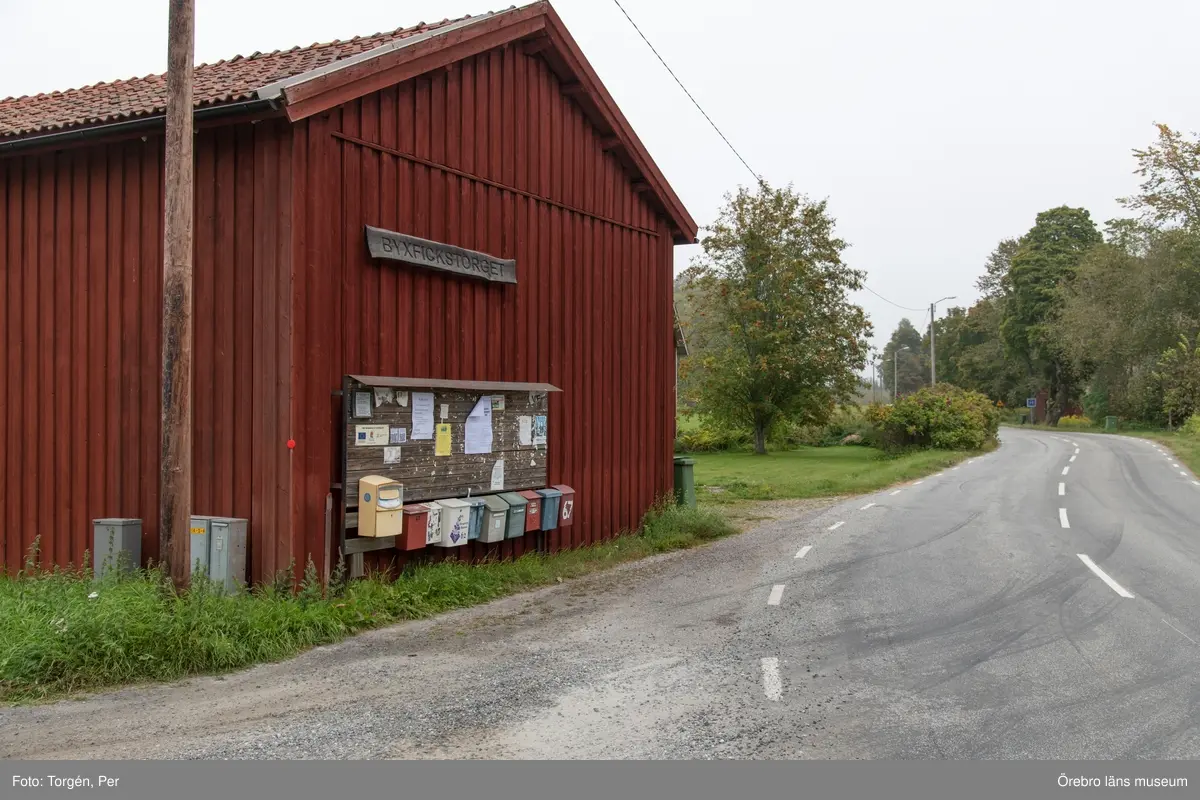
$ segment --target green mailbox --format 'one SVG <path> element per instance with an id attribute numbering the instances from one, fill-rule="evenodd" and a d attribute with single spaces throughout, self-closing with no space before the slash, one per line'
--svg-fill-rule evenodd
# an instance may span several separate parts
<path id="1" fill-rule="evenodd" d="M 497 495 L 508 504 L 506 527 L 506 538 L 511 539 L 524 536 L 526 524 L 525 518 L 528 500 L 517 492 L 507 492 Z"/>

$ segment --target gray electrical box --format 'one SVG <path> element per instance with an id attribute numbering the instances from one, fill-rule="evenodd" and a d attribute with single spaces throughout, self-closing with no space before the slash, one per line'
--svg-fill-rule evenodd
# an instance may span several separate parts
<path id="1" fill-rule="evenodd" d="M 236 591 L 246 583 L 247 520 L 243 519 L 197 515 L 191 517 L 190 536 L 190 563 L 193 576 L 203 569 L 209 579 L 230 593 Z"/>
<path id="2" fill-rule="evenodd" d="M 190 522 L 190 552 L 189 559 L 190 575 L 193 579 L 202 572 L 210 577 L 209 551 L 211 538 L 211 522 L 216 517 L 192 515 Z"/>
<path id="3" fill-rule="evenodd" d="M 114 569 L 128 573 L 141 567 L 141 549 L 142 523 L 141 519 L 119 518 L 93 519 L 94 541 L 92 556 L 94 568 L 94 578 L 99 579 Z"/>

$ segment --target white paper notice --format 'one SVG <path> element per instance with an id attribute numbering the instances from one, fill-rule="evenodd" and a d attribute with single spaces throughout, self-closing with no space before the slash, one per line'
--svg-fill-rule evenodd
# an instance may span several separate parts
<path id="1" fill-rule="evenodd" d="M 406 391 L 396 392 L 396 401 L 399 406 L 406 407 L 408 406 L 408 392 Z"/>
<path id="2" fill-rule="evenodd" d="M 367 392 L 354 392 L 355 409 L 354 416 L 357 418 L 370 418 L 372 414 L 371 399 L 371 394 Z"/>
<path id="3" fill-rule="evenodd" d="M 401 463 L 401 447 L 397 446 L 387 446 L 383 448 L 384 459 L 384 463 L 389 465 Z"/>
<path id="4" fill-rule="evenodd" d="M 411 439 L 416 440 L 428 440 L 433 439 L 434 431 L 434 393 L 412 392 L 413 407 L 412 416 L 413 422 Z"/>
<path id="5" fill-rule="evenodd" d="M 374 388 L 374 394 L 375 406 L 378 407 L 386 403 L 390 403 L 394 398 L 394 390 L 385 388 Z"/>
<path id="6" fill-rule="evenodd" d="M 494 463 L 491 475 L 490 489 L 493 491 L 499 491 L 504 489 L 504 469 L 505 463 L 502 458 Z"/>
<path id="7" fill-rule="evenodd" d="M 532 417 L 528 416 L 521 416 L 518 418 L 519 428 L 519 444 L 523 446 L 530 446 L 532 443 Z"/>
<path id="8" fill-rule="evenodd" d="M 464 454 L 482 454 L 492 452 L 493 433 L 492 428 L 492 412 L 490 396 L 482 396 L 466 419 Z"/>
<path id="9" fill-rule="evenodd" d="M 402 427 L 391 427 L 389 435 L 389 445 L 402 444 L 406 443 L 406 429 Z"/>
<path id="10" fill-rule="evenodd" d="M 440 420 L 444 422 L 448 419 L 449 409 L 449 405 L 444 403 L 440 407 Z"/>

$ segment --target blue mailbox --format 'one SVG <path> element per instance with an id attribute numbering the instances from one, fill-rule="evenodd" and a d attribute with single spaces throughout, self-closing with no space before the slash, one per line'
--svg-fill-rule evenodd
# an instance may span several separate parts
<path id="1" fill-rule="evenodd" d="M 462 498 L 470 507 L 468 536 L 468 540 L 475 540 L 479 539 L 484 525 L 485 501 L 479 497 Z"/>
<path id="2" fill-rule="evenodd" d="M 541 530 L 545 531 L 552 530 L 558 527 L 558 519 L 562 494 L 559 490 L 552 488 L 544 488 L 536 491 L 542 498 Z"/>

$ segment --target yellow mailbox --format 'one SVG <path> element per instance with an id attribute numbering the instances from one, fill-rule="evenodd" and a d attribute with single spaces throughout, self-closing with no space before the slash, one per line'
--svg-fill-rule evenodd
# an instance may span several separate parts
<path id="1" fill-rule="evenodd" d="M 364 537 L 389 537 L 401 535 L 403 530 L 403 485 L 385 476 L 373 475 L 359 479 L 359 521 L 358 535 Z"/>

